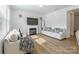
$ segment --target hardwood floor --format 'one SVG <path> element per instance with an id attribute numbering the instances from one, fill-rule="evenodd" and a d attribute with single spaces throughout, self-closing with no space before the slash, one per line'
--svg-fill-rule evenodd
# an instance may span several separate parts
<path id="1" fill-rule="evenodd" d="M 49 37 L 41 34 L 35 36 L 37 36 L 37 38 L 34 38 L 32 35 L 33 40 L 35 42 L 35 54 L 78 54 L 79 53 L 79 46 L 77 45 L 77 42 L 75 37 L 73 37 L 66 39 L 60 41 L 60 40 L 58 40 L 54 38 Z M 41 42 L 38 41 L 41 40 Z M 39 38 L 41 38 L 39 39 Z M 42 42 L 42 43 L 41 43 Z"/>

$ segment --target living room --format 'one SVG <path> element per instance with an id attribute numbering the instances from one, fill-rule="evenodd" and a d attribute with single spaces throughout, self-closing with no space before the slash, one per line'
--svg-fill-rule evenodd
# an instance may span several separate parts
<path id="1" fill-rule="evenodd" d="M 3 49 L 3 46 L 4 48 L 2 41 L 3 43 L 2 37 L 4 40 L 4 36 L 5 38 L 7 34 L 8 36 L 8 33 L 14 30 L 16 33 L 16 30 L 19 30 L 20 33 L 23 37 L 27 35 L 31 35 L 32 32 L 32 34 L 31 38 L 36 40 L 32 40 L 36 42 L 35 45 L 36 43 L 35 47 L 37 45 L 36 49 L 38 54 L 40 53 L 43 54 L 41 53 L 45 54 L 50 53 L 48 54 L 53 53 L 79 53 L 78 50 L 79 49 L 77 45 L 77 43 L 78 45 L 77 40 L 71 38 L 75 38 L 73 37 L 71 37 L 71 28 L 70 30 L 71 26 L 70 21 L 68 17 L 67 12 L 75 9 L 78 9 L 79 7 L 78 5 L 74 6 L 76 5 L 3 5 L 1 6 L 0 7 L 1 19 L 3 20 L 4 18 L 4 21 L 0 21 L 2 22 L 2 24 L 0 23 L 2 25 L 2 29 L 0 29 L 0 32 L 2 32 L 1 34 L 2 36 L 0 41 L 1 43 L 0 42 L 1 47 L 0 45 L 1 49 L 0 47 L 0 53 L 2 53 L 2 51 L 4 52 L 3 50 L 7 50 L 5 51 L 7 55 L 7 53 L 9 54 L 11 53 L 12 55 L 12 51 L 15 52 L 13 51 L 17 52 L 18 53 L 14 53 L 15 54 L 19 53 L 17 51 L 16 49 L 19 48 L 19 44 L 18 46 L 16 46 L 16 48 L 13 48 L 13 47 L 10 49 L 8 45 L 9 44 L 6 44 L 8 48 L 7 49 Z M 52 43 L 53 43 L 57 46 L 56 48 L 54 45 L 53 47 L 55 48 L 51 48 Z M 46 44 L 49 46 L 45 47 Z M 60 45 L 59 49 L 57 48 L 59 46 L 60 43 Z M 65 44 L 69 44 L 69 46 L 68 46 Z M 69 38 L 70 39 L 72 40 L 70 40 L 68 41 Z M 77 51 L 74 51 L 72 50 L 76 50 Z M 65 41 L 63 40 L 67 40 L 67 41 Z M 72 42 L 70 43 L 69 43 L 70 41 Z M 15 49 L 14 51 L 12 49 Z M 50 38 L 51 40 L 49 40 Z M 47 43 L 45 43 L 46 41 Z M 50 45 L 50 41 L 51 43 Z M 74 41 L 74 45 L 73 43 Z M 70 48 L 71 50 L 69 50 Z M 54 42 L 52 42 L 51 41 L 52 41 Z M 67 47 L 64 47 L 65 46 Z"/>

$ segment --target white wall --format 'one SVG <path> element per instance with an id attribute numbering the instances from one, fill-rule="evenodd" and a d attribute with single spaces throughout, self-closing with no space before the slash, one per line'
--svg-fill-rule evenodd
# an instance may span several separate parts
<path id="1" fill-rule="evenodd" d="M 73 6 L 62 9 L 52 12 L 44 16 L 46 26 L 59 26 L 67 29 L 67 33 L 66 37 L 70 37 L 70 21 L 71 20 L 67 19 L 67 12 L 73 9 L 79 8 L 79 6 L 75 5 L 77 6 Z"/>
<path id="2" fill-rule="evenodd" d="M 55 26 L 58 25 L 62 27 L 66 27 L 65 23 L 66 25 L 66 18 L 65 14 L 66 14 L 64 10 L 59 10 L 54 12 L 53 12 L 46 15 L 45 18 L 46 22 L 45 20 L 46 24 L 46 26 L 53 26 L 51 25 Z M 64 16 L 63 17 L 63 15 L 64 15 Z"/>
<path id="3" fill-rule="evenodd" d="M 10 30 L 15 29 L 21 28 L 21 30 L 23 33 L 27 33 L 28 25 L 27 27 L 27 23 L 26 20 L 27 22 L 27 17 L 33 17 L 38 18 L 38 21 L 40 16 L 41 18 L 41 15 L 36 13 L 26 11 L 26 10 L 15 9 L 11 9 L 11 15 L 10 26 Z M 19 17 L 19 14 L 23 15 L 22 16 L 22 18 Z"/>

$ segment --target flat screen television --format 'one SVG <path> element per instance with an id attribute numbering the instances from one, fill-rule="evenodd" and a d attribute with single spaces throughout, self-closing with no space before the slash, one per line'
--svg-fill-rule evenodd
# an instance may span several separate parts
<path id="1" fill-rule="evenodd" d="M 27 17 L 27 25 L 38 25 L 38 18 L 35 18 Z"/>

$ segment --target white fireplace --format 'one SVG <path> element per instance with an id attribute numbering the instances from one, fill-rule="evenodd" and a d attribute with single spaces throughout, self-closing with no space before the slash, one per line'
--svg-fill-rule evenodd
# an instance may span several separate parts
<path id="1" fill-rule="evenodd" d="M 28 31 L 27 31 L 29 36 L 30 33 L 30 29 L 35 28 L 36 28 L 36 34 L 38 34 L 38 25 L 28 25 L 27 27 Z"/>

